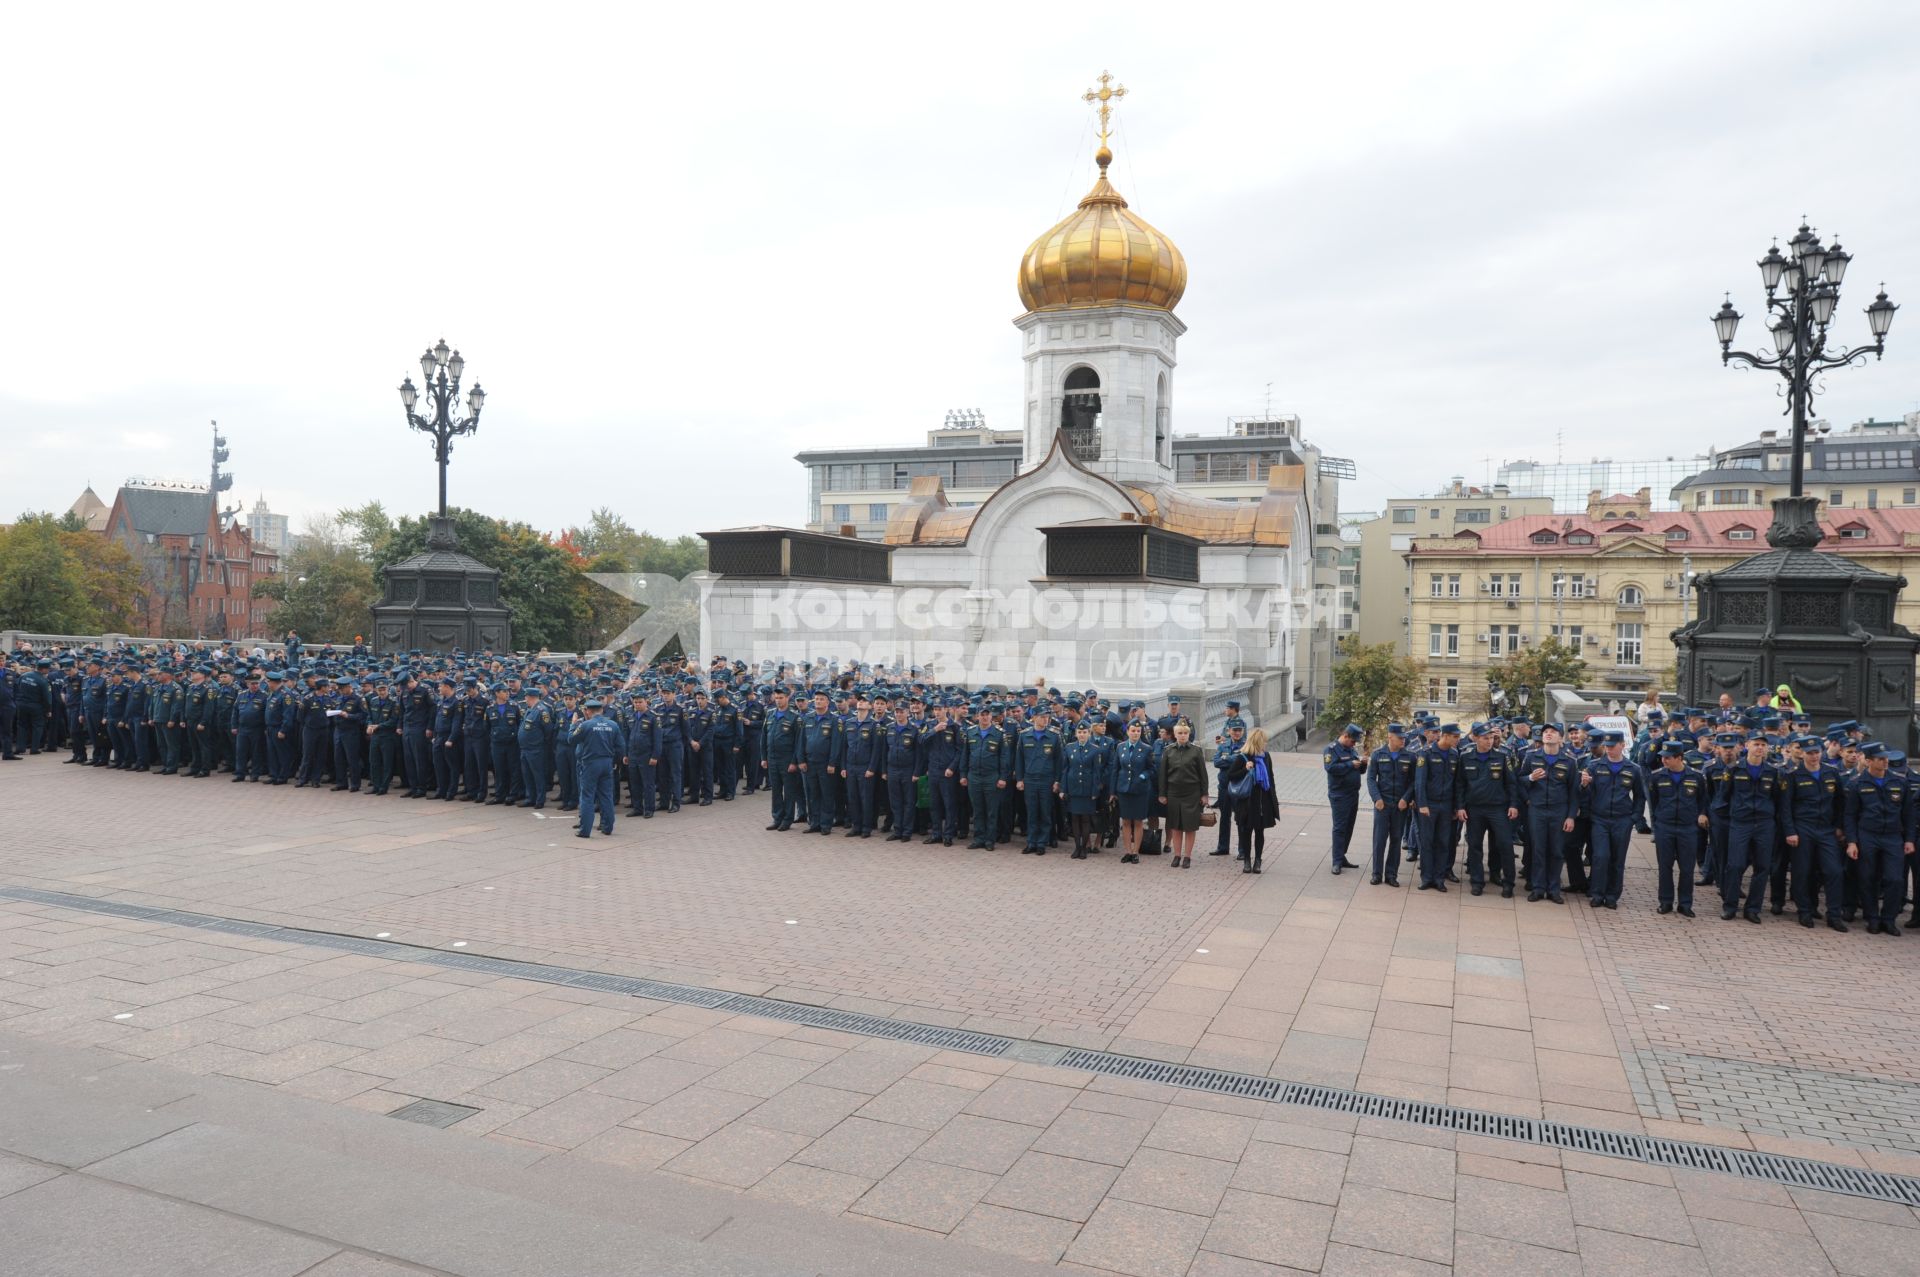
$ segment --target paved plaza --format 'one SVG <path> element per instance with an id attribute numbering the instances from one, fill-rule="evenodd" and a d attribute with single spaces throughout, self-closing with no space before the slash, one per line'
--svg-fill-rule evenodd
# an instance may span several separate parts
<path id="1" fill-rule="evenodd" d="M 1649 850 L 1637 843 L 1620 911 L 1370 887 L 1364 874 L 1328 875 L 1316 757 L 1282 758 L 1284 805 L 1260 877 L 1207 857 L 1186 873 L 1108 853 L 1088 861 L 767 832 L 759 798 L 619 824 L 614 837 L 577 841 L 563 814 L 104 772 L 41 757 L 0 767 L 0 916 L 0 1223 L 14 1272 L 375 1275 L 409 1273 L 1104 1273 L 1236 1277 L 1259 1273 L 1910 1274 L 1920 1269 L 1920 1211 L 1896 1202 L 1060 1066 L 1065 1049 L 1082 1049 L 1906 1175 L 1920 1174 L 1920 941 L 1800 930 L 1789 915 L 1754 925 L 1655 916 Z M 449 954 L 483 955 L 1013 1038 L 997 1056 L 428 961 Z M 325 934 L 299 939 L 97 911 L 75 897 Z M 444 1130 L 387 1116 L 421 1099 L 446 1104 Z M 393 942 L 344 952 L 328 936 Z"/>

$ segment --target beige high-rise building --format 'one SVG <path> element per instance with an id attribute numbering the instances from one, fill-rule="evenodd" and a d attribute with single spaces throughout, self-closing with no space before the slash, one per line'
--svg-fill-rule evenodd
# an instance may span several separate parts
<path id="1" fill-rule="evenodd" d="M 1388 500 L 1384 513 L 1360 524 L 1357 572 L 1358 623 L 1354 631 L 1363 644 L 1396 643 L 1404 654 L 1410 652 L 1409 576 L 1405 557 L 1417 537 L 1449 537 L 1462 530 L 1483 530 L 1523 515 L 1550 514 L 1554 506 L 1550 497 L 1512 498 L 1504 487 L 1476 488 L 1455 479 L 1438 496 Z"/>

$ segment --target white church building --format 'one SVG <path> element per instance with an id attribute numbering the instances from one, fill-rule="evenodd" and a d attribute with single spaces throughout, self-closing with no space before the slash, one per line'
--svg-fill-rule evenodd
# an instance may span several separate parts
<path id="1" fill-rule="evenodd" d="M 1329 572 L 1316 573 L 1315 541 L 1337 546 L 1336 485 L 1295 433 L 1256 499 L 1238 503 L 1199 497 L 1175 486 L 1172 413 L 1186 263 L 1173 241 L 1133 212 L 1106 176 L 1112 156 L 1102 137 L 1098 180 L 1072 213 L 1037 238 L 1024 254 L 1018 277 L 1025 398 L 1022 459 L 1016 475 L 974 506 L 951 505 L 939 477 L 917 478 L 889 516 L 883 542 L 766 525 L 710 532 L 708 572 L 700 575 L 700 656 L 803 665 L 860 663 L 923 671 L 931 680 L 963 687 L 1048 685 L 1145 702 L 1158 714 L 1173 694 L 1210 740 L 1230 701 L 1289 748 L 1307 698 L 1330 690 L 1306 686 L 1319 644 L 1323 672 L 1330 663 L 1331 628 Z"/>

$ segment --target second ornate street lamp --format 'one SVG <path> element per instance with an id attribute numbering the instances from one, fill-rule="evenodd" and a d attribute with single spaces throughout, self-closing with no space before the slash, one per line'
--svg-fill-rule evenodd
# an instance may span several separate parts
<path id="1" fill-rule="evenodd" d="M 1829 326 L 1837 306 L 1841 285 L 1852 258 L 1837 241 L 1824 247 L 1811 227 L 1803 221 L 1784 255 L 1775 244 L 1757 263 L 1762 276 L 1774 354 L 1735 351 L 1730 347 L 1742 316 L 1727 299 L 1712 319 L 1725 363 L 1774 370 L 1786 381 L 1787 413 L 1792 421 L 1790 496 L 1802 498 L 1806 427 L 1817 378 L 1826 371 L 1883 356 L 1885 338 L 1897 306 L 1889 300 L 1883 287 L 1865 310 L 1874 344 L 1850 347 L 1829 344 Z M 1813 519 L 1812 510 L 1796 501 L 1796 517 Z"/>
<path id="2" fill-rule="evenodd" d="M 439 477 L 438 516 L 444 520 L 447 515 L 447 470 L 452 440 L 455 436 L 475 433 L 486 394 L 477 382 L 470 390 L 466 403 L 468 415 L 462 419 L 454 417 L 465 363 L 458 350 L 451 350 L 442 338 L 437 346 L 429 347 L 420 358 L 425 393 L 429 398 L 426 414 L 418 414 L 414 411 L 421 392 L 408 377 L 399 389 L 410 428 L 428 433 L 434 438 Z"/>

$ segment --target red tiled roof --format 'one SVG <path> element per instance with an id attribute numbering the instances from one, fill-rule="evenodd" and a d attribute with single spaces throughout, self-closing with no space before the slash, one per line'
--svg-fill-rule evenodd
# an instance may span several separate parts
<path id="1" fill-rule="evenodd" d="M 1639 532 L 1614 532 L 1607 521 L 1566 514 L 1520 516 L 1476 531 L 1471 542 L 1463 537 L 1415 540 L 1412 553 L 1534 556 L 1543 553 L 1596 554 L 1631 537 L 1666 543 L 1669 530 L 1684 530 L 1686 537 L 1671 543 L 1694 551 L 1703 547 L 1753 552 L 1756 540 L 1731 541 L 1725 534 L 1736 527 L 1761 531 L 1769 522 L 1769 516 L 1759 511 L 1652 512 L 1633 521 Z M 1866 538 L 1849 538 L 1843 542 L 1846 554 L 1904 548 L 1908 534 L 1920 534 L 1920 506 L 1884 509 L 1845 509 L 1822 521 L 1827 547 L 1837 548 L 1839 527 L 1866 527 Z M 1566 545 L 1568 533 L 1585 533 L 1594 538 L 1590 544 Z M 1553 545 L 1535 545 L 1530 538 L 1543 531 L 1555 533 Z"/>
<path id="2" fill-rule="evenodd" d="M 1629 506 L 1639 504 L 1642 499 L 1637 495 L 1617 493 L 1603 498 L 1599 503 L 1603 505 L 1617 505 L 1624 504 Z"/>

